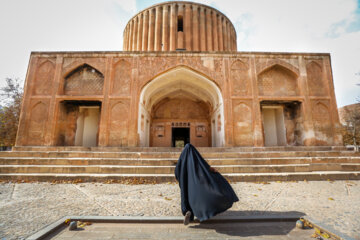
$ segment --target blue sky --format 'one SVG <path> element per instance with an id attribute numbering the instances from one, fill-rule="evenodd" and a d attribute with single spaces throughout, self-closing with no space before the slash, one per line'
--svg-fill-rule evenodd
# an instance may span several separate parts
<path id="1" fill-rule="evenodd" d="M 228 16 L 235 26 L 237 33 L 238 51 L 297 52 L 327 52 L 331 53 L 335 89 L 338 106 L 342 106 L 353 103 L 360 94 L 360 87 L 355 85 L 360 82 L 360 54 L 360 0 L 201 0 L 194 1 L 213 6 Z M 158 0 L 42 0 L 0 0 L 0 86 L 4 84 L 5 77 L 17 77 L 21 79 L 25 78 L 29 57 L 31 51 L 122 51 L 122 32 L 129 19 L 139 11 L 156 3 L 163 2 Z"/>

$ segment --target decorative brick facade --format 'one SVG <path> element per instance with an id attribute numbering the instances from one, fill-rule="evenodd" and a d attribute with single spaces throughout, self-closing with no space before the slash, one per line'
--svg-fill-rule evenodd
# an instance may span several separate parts
<path id="1" fill-rule="evenodd" d="M 236 34 L 230 21 L 217 10 L 200 4 L 185 2 L 170 2 L 156 5 L 139 13 L 128 24 L 124 32 L 124 52 L 33 52 L 30 59 L 16 145 L 63 146 L 86 145 L 87 139 L 96 136 L 96 146 L 174 146 L 179 141 L 189 141 L 196 146 L 218 146 L 315 145 L 342 145 L 329 53 L 292 53 L 236 52 Z M 204 51 L 198 51 L 199 46 L 204 46 Z"/>

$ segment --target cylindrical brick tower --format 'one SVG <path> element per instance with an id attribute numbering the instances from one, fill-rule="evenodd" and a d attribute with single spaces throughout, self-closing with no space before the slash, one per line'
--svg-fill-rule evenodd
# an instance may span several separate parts
<path id="1" fill-rule="evenodd" d="M 126 26 L 123 35 L 124 40 L 123 47 L 124 51 L 174 51 L 178 50 L 189 51 L 237 51 L 236 34 L 235 28 L 229 19 L 223 14 L 214 8 L 201 4 L 190 2 L 176 1 L 172 1 L 154 5 L 140 12 L 131 19 Z"/>

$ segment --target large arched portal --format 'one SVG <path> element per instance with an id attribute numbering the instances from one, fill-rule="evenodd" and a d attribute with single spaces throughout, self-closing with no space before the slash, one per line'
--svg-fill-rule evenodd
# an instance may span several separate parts
<path id="1" fill-rule="evenodd" d="M 163 147 L 180 146 L 189 142 L 198 147 L 209 147 L 207 146 L 219 147 L 224 145 L 224 118 L 223 101 L 220 89 L 215 83 L 206 77 L 184 66 L 180 66 L 166 72 L 158 76 L 147 84 L 141 91 L 139 104 L 138 131 L 141 146 Z"/>

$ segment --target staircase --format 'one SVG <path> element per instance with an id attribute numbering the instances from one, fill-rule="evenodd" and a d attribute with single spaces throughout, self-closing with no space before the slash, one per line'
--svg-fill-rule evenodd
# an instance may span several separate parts
<path id="1" fill-rule="evenodd" d="M 175 182 L 174 169 L 182 148 L 140 148 L 98 147 L 91 148 L 79 147 L 16 147 L 11 151 L 0 152 L 0 180 L 7 181 L 85 181 L 111 181 L 120 182 L 139 179 L 143 182 Z M 279 181 L 326 180 L 353 180 L 360 179 L 360 152 L 347 151 L 344 147 L 249 147 L 197 148 L 210 165 L 214 167 L 229 180 L 233 182 L 239 181 L 256 182 Z"/>

